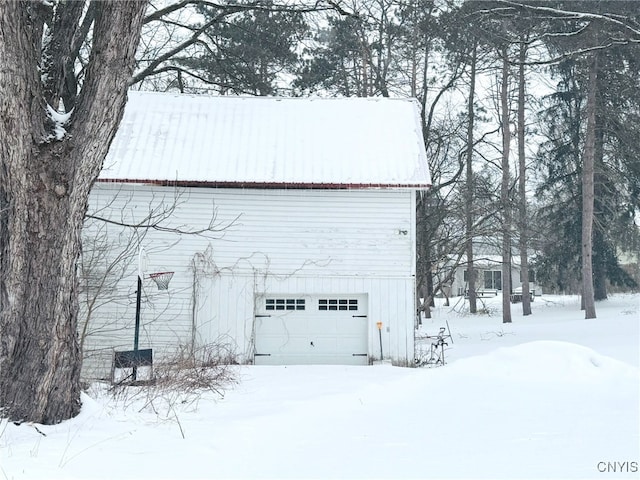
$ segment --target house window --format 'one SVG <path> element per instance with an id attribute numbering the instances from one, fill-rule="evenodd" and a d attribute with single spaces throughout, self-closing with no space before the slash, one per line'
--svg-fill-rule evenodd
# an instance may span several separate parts
<path id="1" fill-rule="evenodd" d="M 323 311 L 358 311 L 358 299 L 319 299 L 318 304 L 318 310 Z"/>
<path id="2" fill-rule="evenodd" d="M 484 289 L 491 289 L 502 290 L 502 272 L 495 270 L 492 271 L 487 269 L 484 273 Z"/>
<path id="3" fill-rule="evenodd" d="M 278 310 L 305 310 L 305 299 L 281 298 L 267 298 L 265 301 L 265 309 L 269 311 Z"/>

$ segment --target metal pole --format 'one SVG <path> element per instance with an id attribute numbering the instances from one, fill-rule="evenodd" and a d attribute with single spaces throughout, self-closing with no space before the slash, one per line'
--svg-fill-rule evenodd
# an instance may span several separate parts
<path id="1" fill-rule="evenodd" d="M 141 300 L 142 280 L 143 273 L 142 270 L 142 260 L 141 262 L 143 248 L 139 246 L 138 257 L 138 276 L 137 281 L 136 304 L 135 329 L 134 336 L 134 345 L 133 349 L 134 353 L 134 363 L 138 360 L 139 337 L 140 323 Z M 134 364 L 132 373 L 134 382 L 137 378 L 137 366 Z"/>
<path id="2" fill-rule="evenodd" d="M 137 361 L 138 354 L 139 340 L 140 319 L 141 301 L 142 278 L 138 276 L 137 283 L 136 310 L 135 324 L 134 343 L 134 361 Z M 137 366 L 133 365 L 133 379 L 135 382 L 137 375 Z"/>

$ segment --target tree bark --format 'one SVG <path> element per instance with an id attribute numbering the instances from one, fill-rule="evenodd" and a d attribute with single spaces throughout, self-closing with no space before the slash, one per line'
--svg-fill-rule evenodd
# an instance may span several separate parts
<path id="1" fill-rule="evenodd" d="M 527 218 L 526 179 L 525 133 L 525 88 L 526 84 L 524 63 L 526 59 L 526 55 L 527 47 L 524 41 L 520 44 L 519 57 L 518 80 L 518 153 L 519 175 L 519 241 L 522 295 L 522 300 L 523 316 L 531 315 L 531 300 L 529 295 L 530 289 L 528 261 L 528 241 Z"/>
<path id="2" fill-rule="evenodd" d="M 597 53 L 592 53 L 590 61 L 586 111 L 587 123 L 583 161 L 582 184 L 582 267 L 583 297 L 582 302 L 584 307 L 586 319 L 596 318 L 595 302 L 594 296 L 592 254 L 593 250 L 593 226 L 594 204 L 594 173 L 596 125 L 597 81 Z"/>
<path id="3" fill-rule="evenodd" d="M 509 74 L 508 51 L 506 46 L 502 50 L 502 58 L 503 62 L 500 94 L 501 114 L 502 142 L 502 165 L 501 200 L 501 206 L 503 214 L 502 229 L 502 293 L 503 323 L 512 323 L 510 298 L 511 292 L 511 208 L 509 194 L 510 175 L 509 168 L 509 158 L 511 137 L 509 111 Z"/>
<path id="4" fill-rule="evenodd" d="M 474 262 L 473 239 L 473 202 L 474 198 L 473 173 L 472 165 L 474 144 L 473 135 L 475 116 L 474 102 L 475 98 L 476 67 L 477 51 L 477 45 L 474 43 L 471 59 L 471 65 L 470 82 L 468 104 L 468 118 L 466 154 L 466 180 L 465 217 L 466 239 L 467 273 L 468 285 L 467 285 L 470 313 L 475 314 L 477 310 L 476 288 Z"/>
<path id="5" fill-rule="evenodd" d="M 416 211 L 417 225 L 416 251 L 417 255 L 416 264 L 416 293 L 418 299 L 423 299 L 422 303 L 419 302 L 417 311 L 418 325 L 421 325 L 421 315 L 423 311 L 426 318 L 431 318 L 430 304 L 427 301 L 428 293 L 427 280 L 431 273 L 428 267 L 430 263 L 430 247 L 429 249 L 430 236 L 428 230 L 428 215 L 427 213 L 429 192 L 418 192 L 416 201 L 417 205 Z"/>
<path id="6" fill-rule="evenodd" d="M 594 253 L 592 259 L 593 270 L 594 298 L 595 301 L 599 301 L 607 299 L 607 292 L 606 283 L 607 273 L 606 264 L 605 241 L 603 233 L 596 228 L 593 232 Z"/>
<path id="7" fill-rule="evenodd" d="M 80 408 L 80 376 L 81 362 L 77 330 L 78 308 L 76 267 L 81 246 L 80 235 L 90 190 L 97 177 L 124 110 L 127 86 L 132 74 L 136 49 L 146 3 L 139 1 L 105 1 L 96 3 L 92 48 L 83 85 L 64 133 L 51 117 L 47 101 L 56 110 L 57 100 L 70 92 L 61 79 L 69 76 L 59 68 L 67 62 L 68 46 L 52 46 L 42 58 L 42 27 L 48 6 L 29 2 L 1 2 L 0 7 L 0 101 L 2 116 L 0 138 L 12 140 L 0 143 L 0 413 L 11 420 L 54 424 L 76 415 Z M 80 21 L 76 9 L 67 8 L 68 4 L 56 4 L 56 8 L 66 9 L 65 28 L 75 28 L 68 21 Z M 58 72 L 56 81 L 40 77 L 40 64 L 46 72 Z M 52 39 L 66 40 L 53 32 Z M 50 28 L 60 28 L 58 23 L 54 20 Z"/>
<path id="8" fill-rule="evenodd" d="M 601 226 L 608 223 L 604 212 L 606 208 L 604 204 L 608 195 L 605 188 L 606 177 L 604 173 L 604 121 L 600 103 L 596 98 L 595 130 L 594 153 L 594 211 L 593 215 L 595 223 L 598 216 L 602 216 L 600 226 L 596 223 L 592 234 L 593 247 L 592 245 L 592 261 L 594 292 L 594 300 L 599 301 L 607 299 L 607 272 L 606 235 Z M 602 81 L 598 78 L 596 85 L 596 92 L 603 88 Z"/>

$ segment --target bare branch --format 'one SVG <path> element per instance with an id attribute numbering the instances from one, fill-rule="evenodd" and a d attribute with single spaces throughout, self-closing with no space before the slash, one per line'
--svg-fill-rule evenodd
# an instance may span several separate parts
<path id="1" fill-rule="evenodd" d="M 508 0 L 497 0 L 497 3 L 500 3 L 521 9 L 531 11 L 535 13 L 543 13 L 552 17 L 573 20 L 598 20 L 619 27 L 634 36 L 639 37 L 634 39 L 629 39 L 633 42 L 640 42 L 640 27 L 632 25 L 628 22 L 629 18 L 622 15 L 610 14 L 602 14 L 587 12 L 554 8 L 530 4 Z"/>
<path id="2" fill-rule="evenodd" d="M 130 86 L 141 81 L 149 75 L 163 62 L 169 59 L 183 50 L 199 41 L 200 36 L 213 25 L 217 23 L 227 16 L 242 10 L 241 8 L 233 7 L 217 15 L 201 27 L 196 30 L 190 38 L 156 58 L 144 69 L 133 76 L 130 82 Z"/>

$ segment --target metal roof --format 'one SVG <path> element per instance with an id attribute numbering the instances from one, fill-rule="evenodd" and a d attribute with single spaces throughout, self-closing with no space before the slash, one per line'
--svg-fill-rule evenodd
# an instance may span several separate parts
<path id="1" fill-rule="evenodd" d="M 219 186 L 289 187 L 312 188 L 405 187 L 425 188 L 431 184 L 420 126 L 418 104 L 412 99 L 368 98 L 295 98 L 210 96 L 141 92 L 130 92 L 124 116 L 105 161 L 99 181 Z"/>

